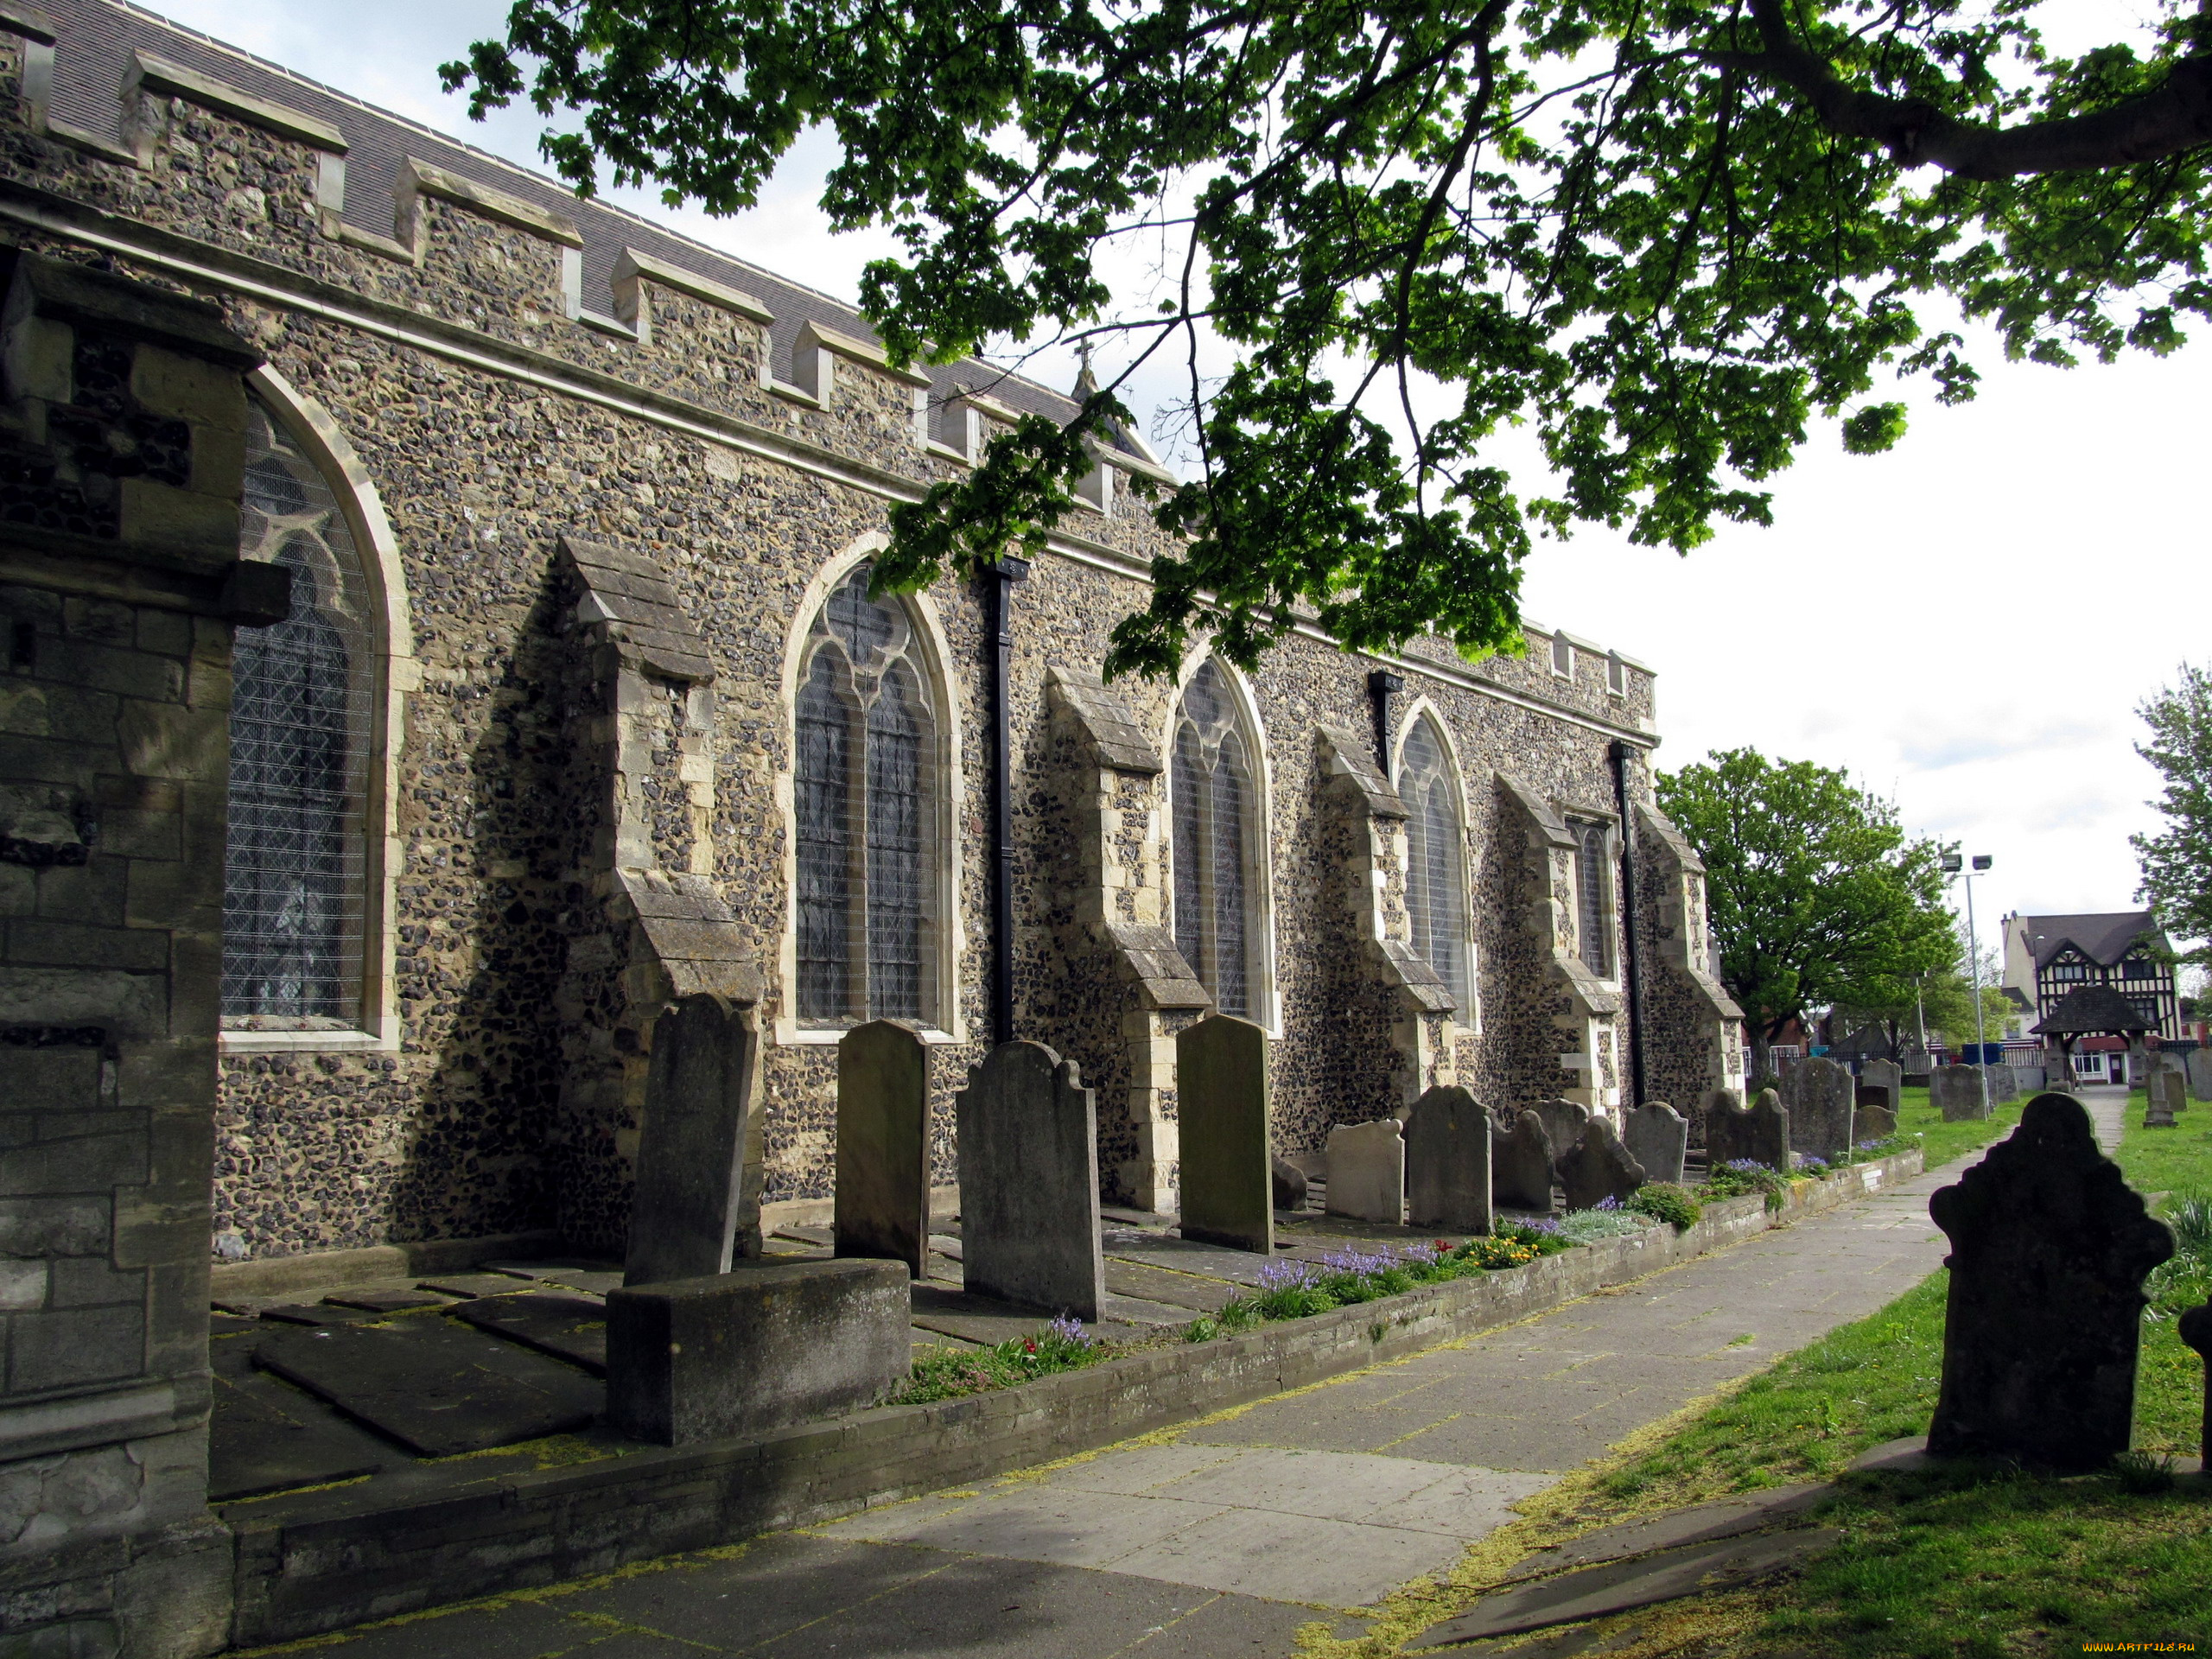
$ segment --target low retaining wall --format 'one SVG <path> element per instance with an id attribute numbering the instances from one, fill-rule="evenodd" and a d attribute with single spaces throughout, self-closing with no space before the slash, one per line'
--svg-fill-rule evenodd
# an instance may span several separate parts
<path id="1" fill-rule="evenodd" d="M 419 1471 L 404 1496 L 389 1479 L 230 1508 L 238 1548 L 235 1643 L 245 1646 L 296 1638 L 490 1592 L 549 1584 L 645 1559 L 812 1522 L 1086 1451 L 1507 1324 L 1856 1199 L 1923 1169 L 1918 1150 L 1795 1184 L 1778 1214 L 1756 1196 L 1714 1202 L 1686 1233 L 1663 1227 L 1566 1251 L 1518 1268 L 1451 1281 L 1211 1342 L 1149 1350 L 1013 1389 L 919 1406 L 884 1408 L 762 1438 L 677 1449 L 645 1448 L 585 1465 L 471 1481 L 463 1463 Z M 424 1495 L 421 1475 L 451 1478 L 452 1491 Z"/>

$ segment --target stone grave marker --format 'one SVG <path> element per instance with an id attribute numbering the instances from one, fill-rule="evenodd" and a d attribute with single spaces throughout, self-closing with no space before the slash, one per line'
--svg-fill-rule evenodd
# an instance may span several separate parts
<path id="1" fill-rule="evenodd" d="M 2179 1127 L 2169 1103 L 2154 1092 L 2148 1102 L 2143 1127 L 2146 1128 Z"/>
<path id="2" fill-rule="evenodd" d="M 717 995 L 700 994 L 684 997 L 654 1022 L 625 1265 L 624 1284 L 637 1285 L 723 1273 L 729 1270 L 738 1223 L 745 1143 L 753 1090 L 756 1039 L 743 1013 Z"/>
<path id="3" fill-rule="evenodd" d="M 1271 1158 L 1272 1194 L 1274 1209 L 1278 1211 L 1303 1211 L 1307 1208 L 1309 1194 L 1308 1179 L 1305 1173 L 1295 1165 L 1278 1154 Z"/>
<path id="4" fill-rule="evenodd" d="M 1897 1134 L 1897 1112 L 1884 1102 L 1885 1090 L 1862 1089 L 1854 1112 L 1853 1133 L 1858 1141 L 1886 1139 Z"/>
<path id="5" fill-rule="evenodd" d="M 1584 1126 L 1592 1116 L 1586 1106 L 1563 1099 L 1555 1098 L 1540 1103 L 1531 1109 L 1541 1120 L 1554 1154 L 1555 1175 L 1559 1161 L 1580 1141 Z"/>
<path id="6" fill-rule="evenodd" d="M 1927 1447 L 1931 1455 L 2004 1457 L 2073 1473 L 2097 1469 L 2131 1443 L 2145 1274 L 2174 1253 L 2173 1237 L 2097 1147 L 2088 1111 L 2073 1097 L 2045 1092 L 2028 1103 L 2018 1127 L 1952 1185 L 1933 1194 L 1929 1213 L 1951 1242 L 1942 1379 Z"/>
<path id="7" fill-rule="evenodd" d="M 2012 1068 L 2005 1064 L 1983 1065 L 1992 1104 L 2009 1103 L 2018 1097 L 2019 1085 Z"/>
<path id="8" fill-rule="evenodd" d="M 1877 1058 L 1863 1062 L 1858 1082 L 1861 1094 L 1859 1103 L 1865 1104 L 1863 1090 L 1879 1090 L 1886 1097 L 1883 1102 L 1893 1114 L 1900 1110 L 1904 1074 L 1903 1067 L 1895 1060 Z"/>
<path id="9" fill-rule="evenodd" d="M 2177 1056 L 2161 1055 L 2146 1076 L 2146 1092 L 2152 1104 L 2163 1103 L 2168 1110 L 2177 1117 L 2186 1110 L 2188 1100 L 2186 1073 Z"/>
<path id="10" fill-rule="evenodd" d="M 1269 1098 L 1265 1034 L 1257 1025 L 1230 1015 L 1213 1014 L 1185 1029 L 1177 1036 L 1177 1096 L 1180 1144 L 1181 1227 L 1182 1236 L 1268 1255 L 1273 1250 L 1272 1164 L 1268 1138 Z"/>
<path id="11" fill-rule="evenodd" d="M 1580 1140 L 1559 1159 L 1567 1210 L 1592 1209 L 1609 1198 L 1624 1203 L 1646 1180 L 1646 1171 L 1624 1146 L 1608 1119 L 1593 1116 L 1585 1125 Z"/>
<path id="12" fill-rule="evenodd" d="M 1666 1102 L 1650 1102 L 1628 1111 L 1623 1140 L 1630 1156 L 1643 1167 L 1647 1181 L 1678 1184 L 1682 1180 L 1689 1123 Z"/>
<path id="13" fill-rule="evenodd" d="M 1404 1132 L 1408 1224 L 1447 1232 L 1487 1234 L 1492 1223 L 1492 1128 L 1490 1115 L 1465 1087 L 1440 1085 L 1427 1090 L 1414 1102 Z"/>
<path id="14" fill-rule="evenodd" d="M 1947 1122 L 1989 1117 L 1991 1107 L 1983 1067 L 1955 1065 L 1932 1069 L 1929 1076 L 1931 1100 Z"/>
<path id="15" fill-rule="evenodd" d="M 1516 1113 L 1509 1127 L 1494 1127 L 1492 1147 L 1492 1189 L 1495 1204 L 1507 1207 L 1548 1213 L 1553 1207 L 1554 1150 L 1541 1117 L 1532 1109 Z"/>
<path id="16" fill-rule="evenodd" d="M 1706 1128 L 1709 1167 L 1716 1168 L 1727 1162 L 1748 1160 L 1786 1173 L 1791 1166 L 1791 1123 L 1777 1090 L 1764 1090 L 1749 1108 L 1732 1109 L 1732 1100 L 1721 1100 L 1732 1091 L 1715 1090 L 1707 1116 Z"/>
<path id="17" fill-rule="evenodd" d="M 1332 1128 L 1326 1141 L 1327 1170 L 1325 1211 L 1329 1215 L 1397 1225 L 1404 1222 L 1407 1151 L 1402 1127 L 1394 1116 L 1368 1123 Z"/>
<path id="18" fill-rule="evenodd" d="M 2201 1469 L 2212 1474 L 2212 1299 L 2202 1306 L 2183 1312 L 2177 1323 L 2177 1333 L 2183 1344 L 2196 1351 L 2204 1362 L 2206 1370 L 2200 1446 Z"/>
<path id="19" fill-rule="evenodd" d="M 1017 1041 L 998 1046 L 969 1071 L 968 1086 L 955 1096 L 956 1133 L 961 1184 L 961 1243 L 965 1288 L 972 1293 L 1070 1313 L 1095 1323 L 1104 1292 L 1100 1239 L 1096 1115 L 1093 1091 L 1081 1084 L 1077 1066 L 1039 1042 Z"/>
<path id="20" fill-rule="evenodd" d="M 2191 1098 L 2201 1103 L 2212 1101 L 2212 1048 L 2200 1047 L 2190 1052 L 2186 1058 L 2186 1072 L 2189 1093 Z"/>
<path id="21" fill-rule="evenodd" d="M 1788 1109 L 1791 1151 L 1833 1163 L 1846 1154 L 1853 1144 L 1854 1081 L 1846 1067 L 1824 1057 L 1812 1057 L 1785 1074 L 1785 1104 Z"/>
<path id="22" fill-rule="evenodd" d="M 925 1278 L 930 1196 L 928 1051 L 916 1027 L 904 1021 L 880 1019 L 849 1031 L 839 1042 L 833 1231 L 836 1256 L 905 1261 L 912 1279 Z"/>

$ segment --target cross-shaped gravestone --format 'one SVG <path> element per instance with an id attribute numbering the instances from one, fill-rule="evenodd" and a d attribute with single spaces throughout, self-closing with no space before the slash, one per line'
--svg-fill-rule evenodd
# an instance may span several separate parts
<path id="1" fill-rule="evenodd" d="M 2088 1112 L 2072 1096 L 2046 1092 L 2028 1103 L 2018 1127 L 1959 1179 L 1931 1198 L 1930 1214 L 1952 1243 L 1942 1380 L 1928 1446 L 1931 1454 L 2004 1457 L 2068 1471 L 2094 1470 L 2129 1446 L 2145 1274 L 2173 1254 L 2173 1238 L 2097 1147 Z"/>

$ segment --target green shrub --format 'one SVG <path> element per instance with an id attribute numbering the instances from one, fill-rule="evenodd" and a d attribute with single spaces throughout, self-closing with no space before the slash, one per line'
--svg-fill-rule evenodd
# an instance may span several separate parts
<path id="1" fill-rule="evenodd" d="M 1767 1211 L 1777 1211 L 1782 1208 L 1789 1184 L 1787 1175 L 1750 1160 L 1732 1160 L 1713 1169 L 1696 1191 L 1699 1197 L 1708 1201 L 1740 1196 L 1753 1192 L 1764 1193 Z"/>
<path id="2" fill-rule="evenodd" d="M 1116 1351 L 1084 1331 L 1079 1322 L 1063 1316 L 1029 1336 L 1012 1338 L 993 1347 L 976 1349 L 939 1347 L 913 1360 L 908 1387 L 893 1398 L 891 1404 L 922 1403 L 1006 1388 L 1058 1372 L 1084 1368 L 1110 1357 Z"/>
<path id="3" fill-rule="evenodd" d="M 1679 1233 L 1695 1224 L 1701 1217 L 1702 1206 L 1687 1187 L 1674 1183 L 1653 1182 L 1640 1187 L 1629 1201 L 1629 1209 L 1674 1226 Z"/>
<path id="4" fill-rule="evenodd" d="M 1574 1243 L 1587 1243 L 1601 1238 L 1635 1235 L 1653 1224 L 1651 1219 L 1620 1205 L 1618 1200 L 1609 1198 L 1598 1207 L 1570 1211 L 1560 1218 L 1559 1236 Z"/>

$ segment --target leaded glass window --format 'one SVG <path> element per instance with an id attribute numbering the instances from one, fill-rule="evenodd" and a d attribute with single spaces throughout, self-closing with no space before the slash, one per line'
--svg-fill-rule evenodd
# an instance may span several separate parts
<path id="1" fill-rule="evenodd" d="M 1569 821 L 1578 845 L 1576 861 L 1579 956 L 1589 970 L 1603 978 L 1611 972 L 1605 892 L 1608 834 L 1606 826 L 1597 822 Z"/>
<path id="2" fill-rule="evenodd" d="M 1399 792 L 1408 809 L 1408 906 L 1414 948 L 1436 971 L 1455 999 L 1463 1021 L 1471 1018 L 1473 1003 L 1468 944 L 1464 828 L 1443 743 L 1433 724 L 1426 716 L 1416 721 L 1407 734 L 1402 757 Z"/>
<path id="3" fill-rule="evenodd" d="M 221 1009 L 226 1028 L 257 1030 L 326 1030 L 359 1027 L 362 1018 L 367 861 L 366 814 L 378 651 L 366 577 L 348 524 L 323 474 L 261 404 L 251 403 L 241 523 L 241 557 L 283 565 L 292 571 L 292 614 L 272 627 L 237 629 L 233 652 Z"/>
<path id="4" fill-rule="evenodd" d="M 937 725 L 925 661 L 906 611 L 897 601 L 868 597 L 869 567 L 863 564 L 833 592 L 811 626 L 799 676 L 796 726 L 798 1012 L 802 1024 L 833 1029 L 884 1016 L 938 1024 L 938 795 Z"/>
<path id="5" fill-rule="evenodd" d="M 1221 1012 L 1250 1019 L 1257 1004 L 1261 925 L 1255 912 L 1252 873 L 1259 867 L 1255 753 L 1236 717 L 1235 707 L 1221 671 L 1211 659 L 1201 666 L 1179 700 L 1172 749 L 1172 846 L 1175 933 L 1179 949 Z"/>

